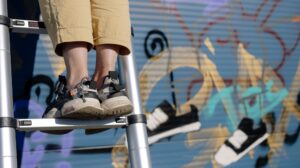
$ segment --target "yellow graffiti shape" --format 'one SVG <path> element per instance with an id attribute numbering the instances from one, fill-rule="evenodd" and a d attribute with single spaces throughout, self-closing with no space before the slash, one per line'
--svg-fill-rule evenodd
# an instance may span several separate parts
<path id="1" fill-rule="evenodd" d="M 219 125 L 218 127 L 212 128 L 207 128 L 196 132 L 192 132 L 187 134 L 187 139 L 186 144 L 188 148 L 192 148 L 202 143 L 203 144 L 204 142 L 205 146 L 202 150 L 201 148 L 199 155 L 195 156 L 192 161 L 192 162 L 185 165 L 184 167 L 187 168 L 191 168 L 195 167 L 199 168 L 206 167 L 206 165 L 210 163 L 210 161 L 211 161 L 214 168 L 216 168 L 220 167 L 215 161 L 213 156 L 216 152 L 216 148 L 217 150 L 224 142 L 228 137 L 230 134 L 227 128 Z"/>
<path id="2" fill-rule="evenodd" d="M 289 93 L 287 97 L 283 100 L 283 104 L 284 108 L 283 107 L 282 113 L 279 124 L 276 125 L 275 132 L 269 139 L 270 143 L 270 146 L 274 149 L 278 150 L 282 147 L 286 133 L 286 130 L 288 126 L 289 122 L 289 116 L 292 115 L 299 121 L 300 121 L 300 109 L 296 102 L 298 92 L 300 91 L 300 63 L 299 61 L 298 66 L 293 81 L 289 90 Z"/>
<path id="3" fill-rule="evenodd" d="M 214 56 L 215 54 L 215 49 L 210 40 L 210 38 L 206 38 L 204 42 L 204 43 L 209 50 Z"/>
<path id="4" fill-rule="evenodd" d="M 201 107 L 205 104 L 209 97 L 212 89 L 212 83 L 209 72 L 210 66 L 215 67 L 209 60 L 206 55 L 202 54 L 199 55 L 194 48 L 186 47 L 179 47 L 177 48 L 173 48 L 169 51 L 165 51 L 161 53 L 154 57 L 156 59 L 151 59 L 148 61 L 140 72 L 139 76 L 139 80 L 141 89 L 141 95 L 142 103 L 144 111 L 148 111 L 145 109 L 149 96 L 153 89 L 161 79 L 170 74 L 174 69 L 185 67 L 189 67 L 197 70 L 202 74 L 204 79 L 202 87 L 191 99 L 184 103 L 180 106 L 180 110 L 183 114 L 189 111 L 191 103 L 197 107 Z"/>
<path id="5" fill-rule="evenodd" d="M 238 46 L 238 62 L 239 66 L 238 73 L 239 71 L 238 77 L 238 81 L 242 88 L 246 88 L 248 86 L 257 86 L 259 85 L 259 81 L 263 81 L 263 85 L 269 81 L 273 81 L 274 83 L 274 88 L 278 88 L 276 89 L 279 90 L 283 87 L 282 83 L 271 66 L 265 65 L 264 66 L 264 61 L 261 59 L 256 58 L 256 57 L 247 51 L 242 43 L 241 42 Z"/>
<path id="6" fill-rule="evenodd" d="M 128 154 L 128 150 L 126 146 L 125 147 L 126 139 L 126 135 L 124 134 L 117 142 L 114 146 L 112 150 L 112 164 L 114 168 L 127 168 L 128 166 L 129 161 Z"/>

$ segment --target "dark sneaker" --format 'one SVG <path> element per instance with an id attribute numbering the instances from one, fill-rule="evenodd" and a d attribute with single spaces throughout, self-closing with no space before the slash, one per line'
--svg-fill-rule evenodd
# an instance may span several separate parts
<path id="1" fill-rule="evenodd" d="M 61 105 L 57 102 L 61 102 L 63 99 L 63 98 L 67 91 L 66 86 L 66 78 L 63 76 L 59 76 L 59 78 L 55 86 L 55 90 L 54 92 L 56 96 L 55 98 L 47 107 L 42 117 L 43 118 L 49 119 L 58 118 L 62 118 L 61 111 L 59 110 L 60 106 Z M 57 135 L 69 133 L 69 132 L 73 130 L 47 130 L 43 131 L 40 132 L 42 132 L 52 134 L 57 134 Z"/>
<path id="2" fill-rule="evenodd" d="M 191 111 L 187 113 L 180 116 L 176 116 L 176 110 L 170 105 L 168 101 L 165 100 L 157 106 L 151 114 L 147 118 L 147 122 L 148 144 L 152 144 L 165 138 L 169 138 L 177 134 L 181 133 L 185 133 L 193 131 L 199 130 L 201 126 L 201 124 L 199 121 L 198 111 L 196 107 L 192 105 L 189 107 L 191 107 Z"/>
<path id="3" fill-rule="evenodd" d="M 128 98 L 127 94 L 124 87 L 121 86 L 120 83 L 117 72 L 113 71 L 110 71 L 108 75 L 108 76 L 105 77 L 104 82 L 102 88 L 98 90 L 99 99 L 100 99 L 102 107 L 106 116 L 102 116 L 105 117 L 116 117 L 123 116 L 129 114 L 133 111 L 133 107 L 131 102 Z"/>
<path id="4" fill-rule="evenodd" d="M 99 102 L 96 88 L 96 84 L 94 81 L 90 81 L 86 78 L 82 79 L 82 80 L 77 86 L 70 90 L 66 90 L 66 78 L 63 76 L 59 76 L 59 80 L 56 85 L 55 91 L 56 97 L 50 104 L 46 109 L 44 115 L 43 113 L 43 118 L 61 118 L 84 119 L 95 119 L 102 115 L 103 111 L 101 107 Z M 56 134 L 62 134 L 72 131 L 70 130 L 55 130 L 53 131 L 43 131 L 41 132 Z"/>
<path id="5" fill-rule="evenodd" d="M 267 126 L 263 123 L 260 124 L 259 128 L 253 129 L 253 124 L 254 126 L 253 120 L 252 120 L 248 118 L 244 118 L 240 123 L 237 130 L 235 131 L 231 137 L 227 139 L 217 152 L 215 156 L 215 160 L 220 164 L 223 166 L 226 166 L 232 163 L 237 161 L 244 156 L 244 155 L 267 139 L 269 135 L 268 135 L 266 127 Z"/>
<path id="6" fill-rule="evenodd" d="M 102 116 L 104 111 L 100 104 L 97 93 L 96 87 L 96 83 L 97 82 L 88 80 L 88 78 L 83 78 L 81 82 L 78 84 L 72 89 L 67 91 L 63 98 L 60 102 L 56 102 L 60 104 L 61 104 L 61 109 L 60 107 L 61 114 L 63 118 L 82 119 L 96 119 Z"/>
<path id="7" fill-rule="evenodd" d="M 133 111 L 133 107 L 131 102 L 128 97 L 124 87 L 121 86 L 120 83 L 118 76 L 118 73 L 114 71 L 109 71 L 109 74 L 105 77 L 102 88 L 98 90 L 98 94 L 100 102 L 101 102 L 101 106 L 104 110 L 103 115 L 97 117 L 101 119 L 107 118 L 118 117 L 123 116 L 129 114 Z M 108 129 L 88 129 L 84 132 L 87 134 L 93 134 L 101 132 Z"/>

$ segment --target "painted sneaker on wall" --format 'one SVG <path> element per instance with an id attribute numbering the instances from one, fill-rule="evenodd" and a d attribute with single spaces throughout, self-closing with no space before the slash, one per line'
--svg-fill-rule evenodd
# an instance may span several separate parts
<path id="1" fill-rule="evenodd" d="M 267 139 L 269 135 L 267 132 L 266 125 L 262 122 L 257 129 L 253 129 L 254 124 L 252 120 L 248 118 L 244 118 L 240 123 L 237 130 L 234 132 L 232 136 L 227 139 L 221 147 L 220 147 L 215 156 L 215 160 L 221 165 L 223 166 L 227 166 L 237 161 L 241 158 L 251 150 L 260 144 Z"/>
<path id="2" fill-rule="evenodd" d="M 174 108 L 170 105 L 168 101 L 165 100 L 157 106 L 152 113 L 152 114 L 147 117 L 147 121 L 148 143 L 152 144 L 161 140 L 161 139 L 168 138 L 180 133 L 185 133 L 193 131 L 199 130 L 201 125 L 199 121 L 198 112 L 197 108 L 195 106 L 191 105 L 191 111 L 186 114 L 180 116 L 176 116 L 176 112 Z"/>

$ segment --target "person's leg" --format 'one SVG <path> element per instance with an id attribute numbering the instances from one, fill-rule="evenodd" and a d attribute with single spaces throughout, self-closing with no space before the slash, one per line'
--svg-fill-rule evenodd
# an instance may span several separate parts
<path id="1" fill-rule="evenodd" d="M 96 62 L 95 71 L 93 76 L 93 80 L 97 83 L 98 92 L 101 105 L 104 110 L 104 114 L 108 116 L 115 116 L 115 117 L 124 115 L 128 114 L 132 111 L 132 107 L 131 103 L 126 94 L 125 89 L 120 83 L 118 74 L 115 69 L 116 61 L 118 56 L 119 50 L 121 46 L 112 44 L 104 44 L 96 46 Z"/>
<path id="2" fill-rule="evenodd" d="M 67 88 L 70 89 L 74 87 L 79 83 L 80 83 L 83 78 L 88 77 L 89 77 L 88 72 L 88 65 L 87 67 L 88 61 L 88 44 L 84 42 L 72 42 L 68 43 L 64 43 L 62 47 L 62 51 L 66 67 L 67 77 Z"/>
<path id="3" fill-rule="evenodd" d="M 106 115 L 117 116 L 129 114 L 132 110 L 132 106 L 127 96 L 125 90 L 121 86 L 119 81 L 118 74 L 115 70 L 117 55 L 126 55 L 130 53 L 131 45 L 131 31 L 129 11 L 129 4 L 128 0 L 91 0 L 92 21 L 94 45 L 96 49 L 96 53 L 97 57 L 94 78 L 93 78 L 97 83 L 99 98 Z"/>
<path id="4" fill-rule="evenodd" d="M 94 79 L 97 81 L 99 87 L 101 87 L 103 79 L 108 73 L 108 71 L 114 71 L 117 55 L 129 55 L 131 48 L 131 31 L 129 11 L 129 4 L 128 0 L 91 0 L 92 24 L 93 29 L 94 45 L 96 49 L 97 55 L 97 60 Z"/>
<path id="5" fill-rule="evenodd" d="M 117 45 L 109 44 L 105 44 L 101 45 L 96 45 L 96 64 L 93 79 L 97 84 L 99 98 L 101 102 L 101 105 L 104 111 L 105 116 L 110 117 L 116 117 L 126 115 L 132 112 L 133 108 L 131 103 L 127 96 L 124 88 L 120 84 L 117 72 L 115 70 L 116 61 L 118 56 L 119 51 L 121 46 Z M 87 134 L 93 134 L 101 132 L 108 129 L 88 129 L 84 132 Z"/>
<path id="6" fill-rule="evenodd" d="M 97 84 L 97 88 L 101 88 L 105 77 L 109 74 L 109 71 L 115 71 L 115 68 L 116 62 L 120 47 L 119 45 L 105 44 L 104 45 L 100 45 L 96 46 L 96 63 L 95 70 L 94 74 L 93 79 Z"/>
<path id="7" fill-rule="evenodd" d="M 96 65 L 93 79 L 96 81 L 98 89 L 98 94 L 104 113 L 108 117 L 116 117 L 129 114 L 133 109 L 132 105 L 126 94 L 125 90 L 121 87 L 117 73 L 115 70 L 117 55 L 126 55 L 130 53 L 131 45 L 131 35 L 129 11 L 129 5 L 128 0 L 91 0 L 92 20 L 94 43 L 96 50 Z M 88 129 L 85 134 L 91 134 L 103 131 L 103 129 L 92 130 Z"/>
<path id="8" fill-rule="evenodd" d="M 39 0 L 40 8 L 47 30 L 52 42 L 55 53 L 60 56 L 63 56 L 66 64 L 67 78 L 60 75 L 58 81 L 55 87 L 55 98 L 46 109 L 43 115 L 43 118 L 63 118 L 86 119 L 96 119 L 102 117 L 103 110 L 99 102 L 96 83 L 88 78 L 88 71 L 87 64 L 88 50 L 92 48 L 93 44 L 93 38 L 92 34 L 93 32 L 91 20 L 91 6 L 90 1 L 74 0 Z M 57 131 L 47 132 L 50 133 L 65 133 L 66 131 L 61 132 Z"/>
<path id="9" fill-rule="evenodd" d="M 60 77 L 58 85 L 55 92 L 58 96 L 50 106 L 45 110 L 44 118 L 62 118 L 85 119 L 94 119 L 101 118 L 103 110 L 100 104 L 97 93 L 97 87 L 96 82 L 90 80 L 88 72 L 88 43 L 84 42 L 69 42 L 65 43 L 60 44 L 66 67 L 66 77 Z M 64 133 L 66 132 L 55 131 L 53 132 L 47 132 L 50 133 Z"/>
<path id="10" fill-rule="evenodd" d="M 58 96 L 51 105 L 47 108 L 43 118 L 62 118 L 85 119 L 96 119 L 102 117 L 103 108 L 102 110 L 98 97 L 97 88 L 96 82 L 90 80 L 88 73 L 88 43 L 84 42 L 68 42 L 66 43 L 61 43 L 62 56 L 64 57 L 66 68 L 67 76 L 66 78 L 61 76 L 59 77 L 59 81 L 55 92 Z"/>

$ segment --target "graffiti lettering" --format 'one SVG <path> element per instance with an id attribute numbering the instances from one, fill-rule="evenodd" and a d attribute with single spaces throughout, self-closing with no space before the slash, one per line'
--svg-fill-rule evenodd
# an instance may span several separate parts
<path id="1" fill-rule="evenodd" d="M 272 92 L 273 81 L 269 81 L 264 88 L 257 87 L 253 87 L 247 88 L 247 90 L 242 93 L 236 93 L 241 95 L 239 99 L 238 103 L 234 103 L 234 91 L 241 92 L 241 89 L 238 85 L 235 91 L 234 86 L 228 87 L 224 89 L 219 93 L 213 96 L 209 101 L 204 110 L 205 115 L 209 118 L 212 117 L 215 112 L 216 107 L 219 102 L 223 99 L 227 99 L 227 103 L 229 103 L 230 109 L 235 111 L 232 114 L 238 115 L 238 113 L 253 119 L 258 120 L 274 109 L 287 95 L 288 93 L 287 89 L 284 88 L 276 92 Z M 231 130 L 235 130 L 236 126 L 232 124 L 232 121 L 230 125 Z M 264 102 L 267 106 L 261 107 L 260 103 Z M 235 110 L 234 106 L 238 106 L 238 111 Z M 255 100 L 250 102 L 249 99 Z"/>

